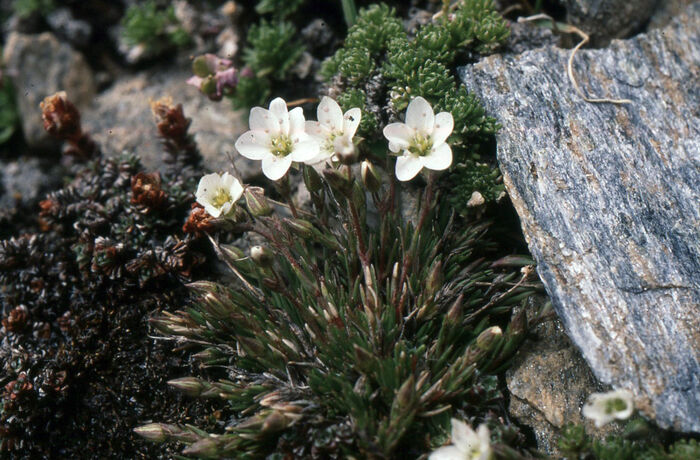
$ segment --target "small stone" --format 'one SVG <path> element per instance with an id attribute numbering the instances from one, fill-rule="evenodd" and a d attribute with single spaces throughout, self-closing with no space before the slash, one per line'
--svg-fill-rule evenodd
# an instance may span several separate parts
<path id="1" fill-rule="evenodd" d="M 85 131 L 89 132 L 107 154 L 118 154 L 125 150 L 136 153 L 142 160 L 146 169 L 152 171 L 165 171 L 163 150 L 159 142 L 149 101 L 169 95 L 173 97 L 173 104 L 182 104 L 185 116 L 193 119 L 189 131 L 194 136 L 204 160 L 205 169 L 216 171 L 226 171 L 231 167 L 230 157 L 239 171 L 241 180 L 248 182 L 261 174 L 260 163 L 249 160 L 237 154 L 234 149 L 234 143 L 238 136 L 247 130 L 247 113 L 233 111 L 225 101 L 216 104 L 185 82 L 189 76 L 186 69 L 176 69 L 161 68 L 154 71 L 140 73 L 134 76 L 130 75 L 116 81 L 113 86 L 96 97 L 92 108 L 84 113 L 82 118 Z"/>
<path id="2" fill-rule="evenodd" d="M 73 45 L 80 47 L 88 46 L 92 33 L 92 26 L 86 21 L 76 19 L 69 8 L 59 8 L 53 11 L 46 16 L 46 21 L 55 33 L 69 41 Z"/>
<path id="3" fill-rule="evenodd" d="M 469 200 L 467 202 L 467 207 L 477 207 L 483 205 L 486 201 L 479 191 L 474 191 L 471 196 Z"/>
<path id="4" fill-rule="evenodd" d="M 23 132 L 28 145 L 33 148 L 46 147 L 55 144 L 44 130 L 39 104 L 44 98 L 59 91 L 65 91 L 72 102 L 81 110 L 85 108 L 91 103 L 96 91 L 93 75 L 91 70 L 81 53 L 74 50 L 67 44 L 59 42 L 53 34 L 48 32 L 37 35 L 26 35 L 12 32 L 9 36 L 4 47 L 4 57 L 7 73 L 16 89 L 17 104 L 22 123 Z"/>

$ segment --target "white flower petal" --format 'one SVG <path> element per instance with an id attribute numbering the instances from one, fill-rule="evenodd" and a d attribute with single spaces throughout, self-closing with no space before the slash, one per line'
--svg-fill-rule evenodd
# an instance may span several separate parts
<path id="1" fill-rule="evenodd" d="M 230 212 L 234 205 L 234 203 L 232 202 L 225 202 L 221 207 L 221 211 L 220 209 L 221 214 L 226 215 Z"/>
<path id="2" fill-rule="evenodd" d="M 450 445 L 439 448 L 431 453 L 427 460 L 463 460 L 467 459 L 467 453 L 461 450 L 457 447 L 453 445 Z"/>
<path id="3" fill-rule="evenodd" d="M 357 108 L 352 108 L 346 112 L 344 116 L 343 127 L 343 134 L 349 138 L 353 138 L 355 134 L 360 123 L 362 114 L 361 109 Z"/>
<path id="4" fill-rule="evenodd" d="M 324 95 L 317 109 L 317 117 L 319 122 L 323 125 L 336 132 L 341 132 L 343 128 L 343 114 L 341 108 L 335 100 Z"/>
<path id="5" fill-rule="evenodd" d="M 392 150 L 394 152 L 409 146 L 411 141 L 415 134 L 414 130 L 404 123 L 391 123 L 384 128 L 383 133 L 385 137 L 389 142 L 391 150 L 392 146 L 396 150 Z"/>
<path id="6" fill-rule="evenodd" d="M 262 159 L 262 170 L 264 175 L 271 180 L 277 180 L 283 177 L 289 169 L 292 163 L 291 155 L 283 157 L 277 157 L 273 155 L 270 155 Z"/>
<path id="7" fill-rule="evenodd" d="M 203 203 L 198 201 L 204 208 L 207 213 L 213 217 L 216 218 L 220 217 L 221 213 L 221 209 L 218 208 L 207 202 L 208 203 Z"/>
<path id="8" fill-rule="evenodd" d="M 327 132 L 324 128 L 319 122 L 315 121 L 305 121 L 305 129 L 306 133 L 310 136 L 318 139 L 325 138 L 327 134 Z"/>
<path id="9" fill-rule="evenodd" d="M 229 188 L 229 193 L 231 197 L 233 203 L 237 202 L 240 199 L 244 192 L 244 188 L 240 181 L 236 178 L 233 178 L 233 181 Z"/>
<path id="10" fill-rule="evenodd" d="M 305 120 L 304 116 L 303 111 L 300 107 L 292 109 L 289 113 L 289 134 L 291 138 L 298 137 L 305 132 Z"/>
<path id="11" fill-rule="evenodd" d="M 294 145 L 293 150 L 290 156 L 294 161 L 301 162 L 309 162 L 313 160 L 319 156 L 320 150 L 320 145 L 315 139 L 310 138 Z"/>
<path id="12" fill-rule="evenodd" d="M 200 179 L 196 193 L 197 199 L 209 196 L 209 195 L 217 190 L 219 185 L 221 181 L 221 177 L 216 173 L 212 173 L 204 176 Z"/>
<path id="13" fill-rule="evenodd" d="M 269 137 L 261 131 L 247 131 L 238 138 L 235 145 L 236 150 L 243 156 L 252 160 L 261 160 L 266 156 L 271 154 L 269 144 Z"/>
<path id="14" fill-rule="evenodd" d="M 431 137 L 434 146 L 435 145 L 443 144 L 452 132 L 454 127 L 454 120 L 452 114 L 448 112 L 441 112 L 436 115 L 434 127 Z"/>
<path id="15" fill-rule="evenodd" d="M 478 442 L 477 435 L 469 425 L 462 421 L 454 418 L 451 418 L 451 431 L 452 443 L 465 451 L 467 451 L 475 446 Z"/>
<path id="16" fill-rule="evenodd" d="M 402 147 L 392 142 L 389 142 L 388 147 L 391 152 L 396 153 L 397 153 L 402 150 Z"/>
<path id="17" fill-rule="evenodd" d="M 276 122 L 276 118 L 270 113 L 270 111 L 261 107 L 253 107 L 250 112 L 249 123 L 250 129 L 253 131 L 260 131 L 272 136 L 279 134 L 279 123 Z"/>
<path id="18" fill-rule="evenodd" d="M 278 124 L 280 129 L 280 133 L 285 134 L 289 134 L 289 114 L 286 103 L 283 99 L 278 97 L 271 102 L 269 108 L 272 115 L 277 118 Z"/>
<path id="19" fill-rule="evenodd" d="M 425 135 L 431 134 L 435 122 L 435 118 L 433 110 L 429 103 L 423 97 L 417 97 L 409 103 L 406 114 L 406 123 L 408 126 Z"/>
<path id="20" fill-rule="evenodd" d="M 430 153 L 423 157 L 423 165 L 427 168 L 433 170 L 445 170 L 452 164 L 452 152 L 450 146 L 444 143 L 432 149 Z"/>
<path id="21" fill-rule="evenodd" d="M 480 424 L 477 429 L 476 435 L 478 438 L 478 451 L 480 455 L 478 456 L 478 460 L 490 460 L 492 457 L 492 453 L 490 436 L 490 432 L 486 424 Z"/>
<path id="22" fill-rule="evenodd" d="M 395 170 L 396 177 L 400 181 L 407 181 L 413 179 L 420 171 L 423 167 L 422 157 L 410 155 L 405 155 L 397 158 Z"/>

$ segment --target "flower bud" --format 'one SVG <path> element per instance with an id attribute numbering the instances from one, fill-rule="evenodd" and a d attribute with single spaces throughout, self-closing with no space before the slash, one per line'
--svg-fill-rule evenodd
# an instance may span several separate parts
<path id="1" fill-rule="evenodd" d="M 352 179 L 346 174 L 337 169 L 328 168 L 323 171 L 324 176 L 332 188 L 343 195 L 347 197 L 351 196 L 352 192 Z"/>
<path id="2" fill-rule="evenodd" d="M 303 166 L 303 179 L 308 191 L 312 193 L 317 192 L 322 189 L 323 185 L 320 177 L 317 171 L 313 167 L 309 166 Z"/>
<path id="3" fill-rule="evenodd" d="M 192 377 L 183 377 L 185 378 L 174 379 L 167 382 L 169 386 L 170 385 L 183 392 L 189 396 L 199 396 L 205 388 L 204 384 L 196 378 Z"/>
<path id="4" fill-rule="evenodd" d="M 265 268 L 271 266 L 273 262 L 273 257 L 271 252 L 264 246 L 257 245 L 250 248 L 250 257 L 255 263 L 261 267 Z"/>
<path id="5" fill-rule="evenodd" d="M 239 248 L 233 245 L 227 244 L 221 244 L 218 246 L 222 254 L 229 262 L 234 263 L 239 261 L 245 257 L 245 253 Z"/>
<path id="6" fill-rule="evenodd" d="M 253 216 L 269 216 L 273 211 L 269 203 L 264 194 L 264 190 L 259 187 L 253 187 L 251 186 L 246 188 L 244 195 L 248 209 Z"/>
<path id="7" fill-rule="evenodd" d="M 192 69 L 194 74 L 199 77 L 206 77 L 214 73 L 210 67 L 209 60 L 206 55 L 201 55 L 194 58 L 192 62 Z"/>
<path id="8" fill-rule="evenodd" d="M 374 193 L 380 190 L 381 184 L 381 178 L 376 170 L 372 164 L 368 160 L 364 160 L 361 165 L 361 176 L 363 183 L 367 190 Z"/>
<path id="9" fill-rule="evenodd" d="M 335 154 L 341 164 L 350 165 L 356 162 L 357 158 L 357 151 L 352 139 L 346 136 L 339 136 L 334 139 L 333 143 L 334 149 Z"/>
<path id="10" fill-rule="evenodd" d="M 487 351 L 491 350 L 495 344 L 499 342 L 503 335 L 501 328 L 497 326 L 492 326 L 483 331 L 476 339 L 476 344 L 478 348 L 482 350 Z"/>
<path id="11" fill-rule="evenodd" d="M 217 90 L 217 81 L 214 76 L 210 76 L 203 79 L 201 84 L 200 91 L 206 95 L 212 95 L 216 94 Z"/>
<path id="12" fill-rule="evenodd" d="M 462 309 L 464 294 L 460 294 L 460 295 L 454 302 L 450 307 L 448 311 L 446 316 L 447 320 L 454 324 L 459 324 L 463 318 L 463 307 Z"/>
<path id="13" fill-rule="evenodd" d="M 214 438 L 209 437 L 199 440 L 182 451 L 183 454 L 191 456 L 210 458 L 217 458 L 221 456 L 221 452 L 219 452 L 219 442 Z"/>
<path id="14" fill-rule="evenodd" d="M 296 218 L 298 219 L 284 219 L 285 224 L 286 224 L 288 229 L 294 234 L 304 238 L 307 238 L 311 236 L 313 232 L 313 224 L 309 221 Z"/>
<path id="15" fill-rule="evenodd" d="M 137 434 L 150 441 L 158 442 L 162 442 L 168 440 L 168 434 L 170 430 L 167 430 L 165 425 L 158 423 L 153 423 L 145 425 L 133 429 L 133 431 Z"/>
<path id="16" fill-rule="evenodd" d="M 288 426 L 289 422 L 283 414 L 278 411 L 274 411 L 266 417 L 263 423 L 261 430 L 264 433 L 272 433 L 280 431 L 284 429 Z"/>
<path id="17" fill-rule="evenodd" d="M 399 406 L 399 408 L 408 408 L 415 394 L 415 380 L 412 374 L 401 386 L 398 391 L 395 399 Z"/>
<path id="18" fill-rule="evenodd" d="M 442 288 L 443 284 L 443 276 L 442 263 L 443 262 L 439 261 L 434 264 L 426 282 L 426 285 L 430 293 L 435 293 Z"/>

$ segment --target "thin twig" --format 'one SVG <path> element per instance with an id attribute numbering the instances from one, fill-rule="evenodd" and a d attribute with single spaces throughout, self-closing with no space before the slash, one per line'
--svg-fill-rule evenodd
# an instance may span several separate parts
<path id="1" fill-rule="evenodd" d="M 566 33 L 573 33 L 578 35 L 582 39 L 572 50 L 567 63 L 567 74 L 571 83 L 575 90 L 586 102 L 593 103 L 631 104 L 633 101 L 626 99 L 594 98 L 588 97 L 580 87 L 574 75 L 573 68 L 573 62 L 576 54 L 580 48 L 587 44 L 590 40 L 590 36 L 580 29 L 574 26 L 567 24 L 558 23 L 551 17 L 543 13 L 531 16 L 523 18 L 523 17 L 518 18 L 518 23 L 525 23 L 540 20 L 547 20 L 551 21 L 555 31 L 560 31 Z"/>

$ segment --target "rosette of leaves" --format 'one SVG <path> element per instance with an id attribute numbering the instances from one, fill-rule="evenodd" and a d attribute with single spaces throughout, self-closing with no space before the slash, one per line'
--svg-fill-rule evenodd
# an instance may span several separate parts
<path id="1" fill-rule="evenodd" d="M 359 180 L 348 167 L 326 170 L 322 178 L 311 167 L 303 166 L 304 176 L 314 207 L 313 211 L 293 210 L 293 215 L 259 213 L 259 195 L 253 208 L 248 196 L 248 218 L 237 212 L 235 227 L 264 240 L 264 247 L 252 249 L 249 258 L 239 248 L 211 239 L 221 259 L 237 278 L 231 283 L 194 283 L 199 299 L 185 310 L 153 317 L 155 329 L 181 343 L 199 344 L 203 349 L 194 356 L 204 365 L 221 369 L 226 375 L 216 382 L 189 376 L 168 382 L 188 395 L 218 399 L 229 414 L 224 433 L 210 433 L 191 425 L 149 424 L 135 430 L 152 441 L 179 441 L 189 445 L 182 454 L 206 458 L 415 458 L 440 444 L 446 437 L 451 416 L 481 420 L 500 414 L 503 408 L 495 374 L 507 367 L 527 328 L 524 313 L 510 319 L 511 308 L 531 294 L 532 286 L 523 282 L 529 274 L 491 269 L 489 259 L 495 248 L 486 236 L 489 223 L 457 221 L 448 206 L 444 206 L 431 178 L 414 216 L 404 221 L 398 206 L 395 183 L 380 188 L 376 175 Z M 512 439 L 513 429 L 493 427 L 502 440 Z M 500 452 L 518 453 L 499 443 Z"/>
<path id="2" fill-rule="evenodd" d="M 102 156 L 98 147 L 80 127 L 80 114 L 66 98 L 56 95 L 44 102 L 45 128 L 69 144 L 66 151 L 75 157 L 74 176 L 63 188 L 49 194 L 40 204 L 38 232 L 19 234 L 0 242 L 0 301 L 3 327 L 0 331 L 0 449 L 11 458 L 82 458 L 96 454 L 105 458 L 157 457 L 164 449 L 132 443 L 134 419 L 159 413 L 178 420 L 185 412 L 182 399 L 157 390 L 173 371 L 187 365 L 187 360 L 148 339 L 145 317 L 157 308 L 163 308 L 186 295 L 182 284 L 192 278 L 204 260 L 197 239 L 182 232 L 196 178 L 194 171 L 201 158 L 188 131 L 189 123 L 179 107 L 157 102 L 154 108 L 168 163 L 162 176 L 144 171 L 137 157 L 130 154 L 114 157 Z M 195 405 L 192 414 L 201 413 L 201 406 Z"/>
<path id="3" fill-rule="evenodd" d="M 186 46 L 191 39 L 187 32 L 183 29 L 175 14 L 173 6 L 164 7 L 155 0 L 148 0 L 132 4 L 126 11 L 121 23 L 123 28 L 122 34 L 126 42 L 131 46 L 144 46 L 152 56 L 165 51 L 169 48 Z"/>
<path id="4" fill-rule="evenodd" d="M 393 9 L 383 4 L 371 6 L 360 11 L 357 22 L 350 30 L 342 48 L 324 62 L 320 72 L 344 110 L 359 106 L 363 112 L 358 134 L 368 139 L 381 142 L 381 128 L 398 117 L 414 97 L 423 96 L 436 110 L 450 112 L 461 130 L 454 132 L 450 139 L 456 162 L 462 165 L 453 173 L 468 176 L 451 178 L 451 182 L 459 182 L 463 191 L 454 196 L 453 202 L 460 213 L 467 213 L 466 204 L 473 192 L 479 192 L 488 203 L 493 203 L 503 189 L 492 179 L 498 176 L 490 141 L 498 128 L 496 119 L 486 116 L 480 101 L 457 82 L 454 76 L 456 64 L 465 64 L 476 55 L 494 52 L 510 34 L 506 22 L 496 10 L 492 0 L 466 0 L 457 3 L 454 12 L 419 28 L 413 37 L 409 36 Z M 470 167 L 475 161 L 480 164 L 491 164 L 488 171 Z M 479 185 L 470 189 L 467 184 Z"/>

